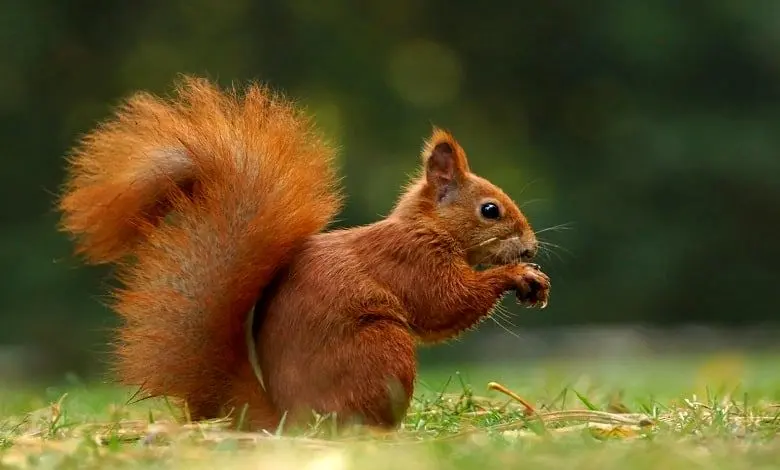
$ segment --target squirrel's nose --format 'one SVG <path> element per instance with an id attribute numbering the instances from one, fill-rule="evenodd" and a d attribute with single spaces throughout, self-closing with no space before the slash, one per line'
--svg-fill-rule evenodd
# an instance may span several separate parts
<path id="1" fill-rule="evenodd" d="M 536 243 L 534 243 L 534 244 L 524 249 L 521 253 L 521 260 L 527 262 L 531 260 L 536 256 L 538 248 Z"/>

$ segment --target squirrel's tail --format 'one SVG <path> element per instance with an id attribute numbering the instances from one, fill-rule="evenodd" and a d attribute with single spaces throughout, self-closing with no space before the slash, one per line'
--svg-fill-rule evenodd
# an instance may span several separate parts
<path id="1" fill-rule="evenodd" d="M 69 176 L 60 205 L 63 230 L 74 236 L 78 252 L 93 264 L 115 262 L 120 266 L 121 287 L 114 292 L 114 308 L 124 321 L 117 346 L 117 373 L 124 384 L 140 386 L 148 396 L 166 395 L 199 404 L 192 414 L 207 415 L 218 412 L 211 407 L 225 401 L 233 376 L 248 360 L 245 338 L 245 319 L 261 292 L 306 238 L 322 230 L 339 209 L 341 199 L 332 162 L 334 151 L 315 132 L 310 123 L 291 103 L 254 83 L 242 93 L 221 90 L 204 79 L 184 78 L 178 85 L 173 99 L 163 99 L 144 93 L 136 94 L 121 106 L 114 117 L 86 136 L 70 157 Z"/>

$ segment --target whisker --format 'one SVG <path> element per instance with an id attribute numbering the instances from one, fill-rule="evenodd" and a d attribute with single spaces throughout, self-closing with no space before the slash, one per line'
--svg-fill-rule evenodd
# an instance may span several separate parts
<path id="1" fill-rule="evenodd" d="M 493 322 L 506 332 L 512 336 L 520 340 L 520 336 L 498 320 L 500 318 L 504 321 L 509 321 L 505 318 L 500 317 L 493 315 L 489 316 Z M 511 326 L 515 327 L 517 326 L 513 325 Z"/>
<path id="2" fill-rule="evenodd" d="M 537 240 L 537 244 L 538 243 L 545 246 L 552 247 L 564 250 L 566 250 L 563 246 L 544 240 Z"/>
<path id="3" fill-rule="evenodd" d="M 514 328 L 518 328 L 518 326 L 512 322 L 512 315 L 510 311 L 501 305 L 497 305 L 496 311 L 501 319 L 507 323 Z"/>
<path id="4" fill-rule="evenodd" d="M 537 198 L 536 199 L 532 199 L 525 201 L 519 206 L 521 210 L 522 209 L 524 208 L 528 205 L 534 203 L 541 202 L 545 202 L 549 201 L 547 199 Z"/>
<path id="5" fill-rule="evenodd" d="M 519 339 L 519 336 L 515 333 L 513 332 L 495 318 L 491 316 L 491 320 L 503 330 L 514 337 Z"/>
<path id="6" fill-rule="evenodd" d="M 552 261 L 549 248 L 546 247 L 542 245 L 539 245 L 539 248 L 538 255 L 544 257 L 544 259 L 548 261 Z"/>
<path id="7" fill-rule="evenodd" d="M 519 197 L 532 185 L 539 181 L 538 177 L 537 179 L 532 180 L 525 184 L 521 190 L 519 192 L 518 197 Z"/>
<path id="8" fill-rule="evenodd" d="M 571 229 L 573 224 L 572 222 L 567 222 L 569 223 L 564 223 L 549 227 L 543 229 L 537 230 L 534 232 L 537 234 L 543 233 L 549 231 L 553 231 L 566 230 Z"/>
<path id="9" fill-rule="evenodd" d="M 554 244 L 544 243 L 546 244 L 539 244 L 539 247 L 550 255 L 555 256 L 559 261 L 564 262 L 563 257 L 553 248 L 557 248 L 565 252 L 571 256 L 573 256 L 572 253 L 564 248 Z"/>
<path id="10" fill-rule="evenodd" d="M 539 251 L 545 255 L 546 255 L 548 260 L 552 260 L 551 259 L 550 255 L 554 255 L 559 261 L 563 262 L 563 260 L 561 256 L 550 248 L 550 247 L 543 245 L 539 244 Z"/>
<path id="11" fill-rule="evenodd" d="M 472 249 L 476 248 L 481 247 L 490 243 L 492 243 L 498 240 L 498 237 L 492 237 L 474 245 L 467 249 Z"/>
<path id="12" fill-rule="evenodd" d="M 561 250 L 565 252 L 570 255 L 574 255 L 571 251 L 560 245 L 546 241 L 537 239 L 537 243 L 541 246 L 543 246 L 547 248 L 547 249 L 554 248 Z"/>

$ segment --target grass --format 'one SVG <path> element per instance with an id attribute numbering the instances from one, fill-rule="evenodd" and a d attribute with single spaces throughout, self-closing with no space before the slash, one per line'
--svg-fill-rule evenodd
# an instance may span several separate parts
<path id="1" fill-rule="evenodd" d="M 385 436 L 337 435 L 326 418 L 304 435 L 293 437 L 231 431 L 224 422 L 186 423 L 162 400 L 125 405 L 132 392 L 105 385 L 72 383 L 44 390 L 20 387 L 0 388 L 0 467 L 77 468 L 293 468 L 333 470 L 351 468 L 415 468 L 500 469 L 524 466 L 532 468 L 663 468 L 667 470 L 701 468 L 774 468 L 780 466 L 780 442 L 776 436 L 780 423 L 780 378 L 775 372 L 778 358 L 724 354 L 714 357 L 680 357 L 586 361 L 547 361 L 523 364 L 463 365 L 457 368 L 424 368 L 415 399 L 400 432 Z M 494 380 L 532 405 L 533 411 L 506 394 L 486 387 Z"/>

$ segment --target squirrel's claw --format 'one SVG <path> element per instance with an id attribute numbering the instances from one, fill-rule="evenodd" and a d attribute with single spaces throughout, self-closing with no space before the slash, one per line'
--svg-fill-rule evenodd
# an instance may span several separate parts
<path id="1" fill-rule="evenodd" d="M 515 289 L 518 303 L 527 308 L 537 308 L 544 309 L 548 306 L 548 301 L 550 285 L 549 279 L 541 270 L 540 265 L 533 263 L 525 263 L 521 266 L 527 271 L 518 281 L 518 285 Z"/>

